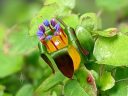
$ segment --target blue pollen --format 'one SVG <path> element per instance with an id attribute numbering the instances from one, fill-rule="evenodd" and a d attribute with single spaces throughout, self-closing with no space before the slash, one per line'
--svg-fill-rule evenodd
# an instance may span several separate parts
<path id="1" fill-rule="evenodd" d="M 57 23 L 54 28 L 55 28 L 56 31 L 60 31 L 60 25 L 61 24 Z"/>
<path id="2" fill-rule="evenodd" d="M 50 27 L 49 21 L 48 20 L 44 20 L 43 24 L 48 27 L 49 25 Z"/>

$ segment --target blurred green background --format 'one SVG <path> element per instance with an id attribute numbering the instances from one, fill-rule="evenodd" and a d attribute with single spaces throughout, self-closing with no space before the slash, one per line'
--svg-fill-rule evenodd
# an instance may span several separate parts
<path id="1" fill-rule="evenodd" d="M 44 1 L 42 0 L 0 0 L 0 96 L 12 96 L 16 94 L 16 96 L 25 96 L 19 91 L 25 84 L 26 90 L 24 94 L 27 94 L 27 92 L 33 91 L 35 87 L 36 87 L 52 73 L 49 67 L 45 64 L 43 64 L 41 59 L 39 56 L 38 48 L 37 47 L 38 41 L 35 41 L 36 36 L 30 37 L 28 33 L 30 21 L 39 11 L 43 6 Z M 100 15 L 102 22 L 103 28 L 112 27 L 117 27 L 122 23 L 127 25 L 128 17 L 128 1 L 126 0 L 76 0 L 76 4 L 74 10 L 73 8 L 73 13 L 80 14 L 88 12 L 94 12 Z"/>

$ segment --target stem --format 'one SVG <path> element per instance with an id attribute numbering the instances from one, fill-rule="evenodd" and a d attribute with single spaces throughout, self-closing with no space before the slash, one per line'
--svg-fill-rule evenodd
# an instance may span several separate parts
<path id="1" fill-rule="evenodd" d="M 67 26 L 60 18 L 56 17 L 56 18 L 66 29 Z"/>

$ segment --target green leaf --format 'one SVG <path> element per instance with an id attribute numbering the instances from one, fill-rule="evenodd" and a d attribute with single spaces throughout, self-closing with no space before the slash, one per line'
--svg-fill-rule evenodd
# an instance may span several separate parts
<path id="1" fill-rule="evenodd" d="M 51 90 L 52 94 L 54 93 L 55 95 L 55 92 L 57 96 L 61 96 L 63 93 L 63 85 L 61 84 L 62 85 L 58 85 L 52 88 Z"/>
<path id="2" fill-rule="evenodd" d="M 0 86 L 0 96 L 3 96 L 5 88 L 5 86 L 1 85 Z"/>
<path id="3" fill-rule="evenodd" d="M 54 90 L 52 93 L 52 96 L 57 96 L 57 94 Z"/>
<path id="4" fill-rule="evenodd" d="M 46 0 L 44 4 L 46 5 L 50 4 L 55 3 L 61 7 L 73 9 L 75 6 L 75 0 Z"/>
<path id="5" fill-rule="evenodd" d="M 6 41 L 8 42 L 5 42 L 9 45 L 10 45 L 8 49 L 9 50 L 9 54 L 16 54 L 17 55 L 22 54 L 26 54 L 36 49 L 38 42 L 38 41 L 37 37 L 30 37 L 28 34 L 28 29 L 26 25 L 17 25 L 12 31 L 11 29 L 10 35 L 9 33 L 8 37 Z"/>
<path id="6" fill-rule="evenodd" d="M 17 72 L 17 71 L 21 70 L 23 64 L 22 57 L 17 55 L 16 56 L 12 56 L 12 55 L 5 54 L 2 52 L 0 52 L 0 78 L 3 78 Z"/>
<path id="7" fill-rule="evenodd" d="M 119 26 L 119 31 L 125 34 L 125 32 L 128 36 L 128 23 L 121 23 Z"/>
<path id="8" fill-rule="evenodd" d="M 100 78 L 99 76 L 99 83 L 100 89 L 104 91 L 109 89 L 113 87 L 115 85 L 115 81 L 113 77 L 112 77 L 110 72 L 104 72 Z"/>
<path id="9" fill-rule="evenodd" d="M 2 24 L 0 24 L 0 48 L 3 44 L 4 37 L 5 35 L 6 27 Z"/>
<path id="10" fill-rule="evenodd" d="M 9 93 L 5 93 L 1 96 L 13 96 L 13 95 Z"/>
<path id="11" fill-rule="evenodd" d="M 118 67 L 120 68 L 116 68 L 115 70 L 112 70 L 116 72 L 114 74 L 113 72 L 114 77 L 117 83 L 117 81 L 119 81 L 128 80 L 128 67 Z"/>
<path id="12" fill-rule="evenodd" d="M 114 1 L 108 0 L 96 0 L 96 4 L 100 7 L 111 11 L 115 11 L 125 7 L 128 5 L 128 0 L 112 0 Z"/>
<path id="13" fill-rule="evenodd" d="M 118 31 L 117 28 L 108 28 L 108 29 L 101 31 L 96 31 L 96 34 L 100 35 L 98 36 L 108 37 L 112 37 L 116 35 L 117 35 Z"/>
<path id="14" fill-rule="evenodd" d="M 65 96 L 89 96 L 80 85 L 76 80 L 69 80 L 66 84 L 64 88 L 64 90 Z"/>
<path id="15" fill-rule="evenodd" d="M 74 28 L 74 30 L 79 23 L 79 19 L 78 15 L 74 14 L 70 14 L 66 16 L 64 16 L 61 18 L 66 24 L 67 25 Z"/>
<path id="16" fill-rule="evenodd" d="M 128 81 L 124 81 L 122 82 L 117 82 L 115 86 L 111 89 L 107 91 L 106 91 L 101 95 L 104 96 L 127 96 L 128 94 Z"/>
<path id="17" fill-rule="evenodd" d="M 51 88 L 58 84 L 62 83 L 65 78 L 60 72 L 55 72 L 57 73 L 53 74 L 46 79 L 46 80 L 42 82 L 38 88 L 36 89 L 35 94 L 37 96 L 39 96 L 47 91 Z"/>
<path id="18" fill-rule="evenodd" d="M 91 72 L 91 71 L 88 70 L 84 67 L 80 67 L 82 68 L 78 69 L 78 71 L 76 71 L 75 75 L 77 79 L 77 80 L 82 88 L 84 89 L 86 93 L 90 96 L 96 96 L 97 94 L 97 90 L 94 77 L 93 76 Z M 90 79 L 90 81 L 87 80 Z"/>
<path id="19" fill-rule="evenodd" d="M 84 28 L 90 32 L 97 31 L 95 30 L 101 29 L 101 19 L 94 13 L 87 13 L 83 14 L 80 18 L 80 23 Z"/>
<path id="20" fill-rule="evenodd" d="M 29 84 L 27 84 L 22 87 L 21 88 L 17 93 L 16 96 L 33 96 L 33 86 Z"/>
<path id="21" fill-rule="evenodd" d="M 95 61 L 99 64 L 103 64 L 117 66 L 128 66 L 128 55 L 127 57 L 128 51 L 128 46 L 125 45 L 128 45 L 128 36 L 122 34 L 118 34 L 117 36 L 110 38 L 100 37 L 96 40 L 94 48 L 94 56 L 95 56 L 97 61 Z"/>

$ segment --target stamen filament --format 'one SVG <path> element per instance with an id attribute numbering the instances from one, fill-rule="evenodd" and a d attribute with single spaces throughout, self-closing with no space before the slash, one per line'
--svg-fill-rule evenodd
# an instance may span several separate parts
<path id="1" fill-rule="evenodd" d="M 56 49 L 57 50 L 58 50 L 57 46 L 55 44 L 52 40 L 50 40 L 52 44 L 53 44 Z"/>

